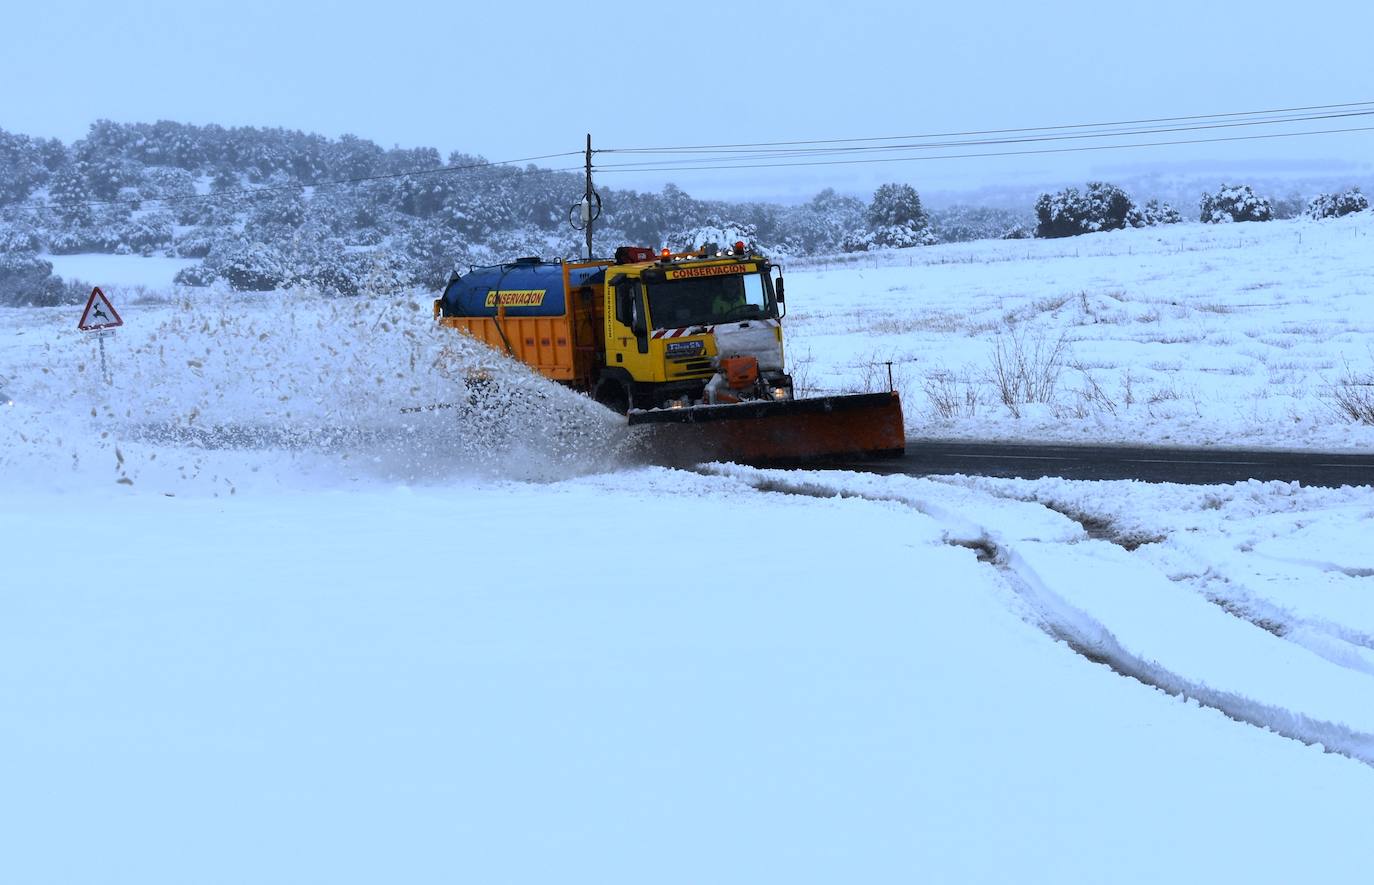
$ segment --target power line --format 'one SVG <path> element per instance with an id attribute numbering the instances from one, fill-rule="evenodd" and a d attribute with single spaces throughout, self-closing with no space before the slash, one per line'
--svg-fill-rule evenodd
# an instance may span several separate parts
<path id="1" fill-rule="evenodd" d="M 666 162 L 705 163 L 740 160 L 783 159 L 813 156 L 837 156 L 849 154 L 999 145 L 1057 141 L 1094 139 L 1208 130 L 1374 116 L 1374 109 L 1333 114 L 1278 117 L 1261 120 L 1202 124 L 1187 126 L 1131 128 L 1069 134 L 1042 135 L 995 139 L 969 139 L 950 141 L 910 142 L 898 144 L 782 150 L 764 149 L 752 151 L 729 152 L 704 149 L 696 151 L 663 152 L 670 155 L 681 153 L 718 153 L 723 156 L 696 158 L 644 160 L 632 163 L 607 164 L 601 168 L 623 168 L 658 165 Z"/>
<path id="2" fill-rule="evenodd" d="M 705 165 L 675 166 L 628 164 L 599 166 L 600 171 L 619 172 L 710 171 L 736 169 L 852 165 L 898 162 L 1067 153 L 1178 145 L 1247 141 L 1357 132 L 1374 131 L 1374 126 L 1285 133 L 1272 133 L 1204 139 L 1185 139 L 1165 141 L 1099 145 L 1029 150 L 984 152 L 838 160 L 816 160 L 799 162 L 760 163 L 752 162 L 709 166 Z"/>
<path id="3" fill-rule="evenodd" d="M 605 153 L 646 153 L 665 152 L 670 153 L 705 150 L 791 147 L 795 146 L 926 139 L 1057 131 L 1061 130 L 1142 125 L 1253 116 L 1270 115 L 1369 107 L 1374 106 L 1374 101 L 1356 102 L 1249 111 L 1154 118 L 1109 122 L 1069 124 L 1033 127 L 995 129 L 909 135 L 809 140 L 648 148 L 608 148 L 597 151 Z"/>

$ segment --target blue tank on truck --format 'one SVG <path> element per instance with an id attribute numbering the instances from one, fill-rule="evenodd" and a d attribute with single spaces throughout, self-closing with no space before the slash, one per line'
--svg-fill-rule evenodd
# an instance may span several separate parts
<path id="1" fill-rule="evenodd" d="M 563 265 L 557 261 L 544 261 L 538 258 L 522 258 L 507 264 L 473 268 L 465 275 L 453 277 L 449 282 L 442 297 L 442 314 L 448 317 L 496 317 L 499 307 L 505 306 L 505 315 L 513 318 L 562 316 L 567 313 L 566 294 L 563 288 Z M 570 284 L 574 287 L 586 285 L 594 278 L 604 278 L 604 267 L 572 268 L 569 274 Z"/>

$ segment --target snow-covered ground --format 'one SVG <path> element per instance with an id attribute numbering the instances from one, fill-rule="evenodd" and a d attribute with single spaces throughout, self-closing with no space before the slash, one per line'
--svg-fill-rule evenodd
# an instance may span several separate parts
<path id="1" fill-rule="evenodd" d="M 1337 393 L 1355 386 L 1374 401 L 1374 213 L 1364 212 L 1338 219 L 1221 225 L 1180 224 L 1054 240 L 985 241 L 796 263 L 788 275 L 790 357 L 809 386 L 824 389 L 886 389 L 888 360 L 907 407 L 908 426 L 916 435 L 946 438 L 1014 438 L 1364 450 L 1374 444 L 1374 428 L 1345 421 L 1333 407 Z M 1039 395 L 1008 409 L 996 381 L 995 358 L 1000 351 L 1005 367 L 1024 366 Z"/>
<path id="2" fill-rule="evenodd" d="M 432 326 L 423 297 L 356 299 L 173 293 L 153 285 L 119 306 L 127 325 L 106 342 L 111 385 L 71 309 L 0 310 L 0 382 L 15 400 L 0 423 L 0 882 L 303 882 L 1361 881 L 1374 861 L 1363 823 L 1374 785 L 1374 495 L 1369 488 L 1317 489 L 1272 482 L 1209 487 L 956 477 L 927 479 L 712 465 L 684 472 L 639 464 L 633 436 L 598 408 Z M 1337 222 L 1173 228 L 1046 242 L 983 243 L 859 257 L 852 265 L 789 267 L 789 341 L 817 389 L 881 385 L 872 364 L 895 356 L 913 433 L 1368 447 L 1370 428 L 1341 421 L 1322 397 L 1339 372 L 1370 370 L 1368 217 Z M 1002 405 L 985 374 L 998 339 L 1065 341 L 1071 356 L 1048 403 Z M 463 380 L 477 366 L 495 373 L 502 408 L 472 413 Z M 937 419 L 940 366 L 974 405 Z M 1083 404 L 1074 392 L 1091 375 L 1101 389 Z"/>
<path id="3" fill-rule="evenodd" d="M 199 264 L 199 259 L 175 258 L 160 256 L 119 255 L 101 254 L 46 255 L 41 256 L 53 265 L 55 273 L 65 278 L 88 282 L 114 294 L 137 294 L 147 290 L 162 291 L 170 289 L 174 278 L 181 269 Z"/>

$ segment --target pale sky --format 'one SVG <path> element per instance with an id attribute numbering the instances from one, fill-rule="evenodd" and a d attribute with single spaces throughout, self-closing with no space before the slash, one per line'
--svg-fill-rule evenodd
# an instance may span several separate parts
<path id="1" fill-rule="evenodd" d="M 97 118 L 288 127 L 331 136 L 350 132 L 382 144 L 460 150 L 498 160 L 581 149 L 586 132 L 603 148 L 854 138 L 1087 123 L 1374 100 L 1374 5 L 1366 0 L 1085 2 L 825 3 L 814 0 L 758 4 L 506 3 L 340 2 L 299 7 L 287 2 L 51 2 L 10 4 L 3 15 L 9 38 L 0 59 L 0 129 L 74 140 Z M 781 169 L 598 174 L 601 184 L 656 189 L 671 180 L 696 196 L 808 195 L 828 186 L 857 194 L 892 179 L 931 189 L 1059 176 L 1075 181 L 1105 167 L 1164 168 L 1197 162 L 1326 161 L 1372 168 L 1374 131 L 1340 135 L 1071 154 Z M 1316 129 L 1374 125 L 1374 116 L 1311 125 Z M 629 159 L 598 154 L 598 166 Z"/>

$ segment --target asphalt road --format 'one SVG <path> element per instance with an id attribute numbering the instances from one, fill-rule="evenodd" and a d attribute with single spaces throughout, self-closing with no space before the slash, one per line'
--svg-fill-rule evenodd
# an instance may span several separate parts
<path id="1" fill-rule="evenodd" d="M 1334 454 L 1270 450 L 1247 450 L 1212 448 L 1172 448 L 1058 444 L 1054 445 L 908 440 L 905 455 L 899 458 L 851 460 L 829 465 L 834 468 L 886 474 L 925 475 L 956 474 L 1025 478 L 1056 477 L 1092 480 L 1128 479 L 1191 484 L 1228 484 L 1249 479 L 1295 481 L 1308 486 L 1374 485 L 1374 454 Z"/>

